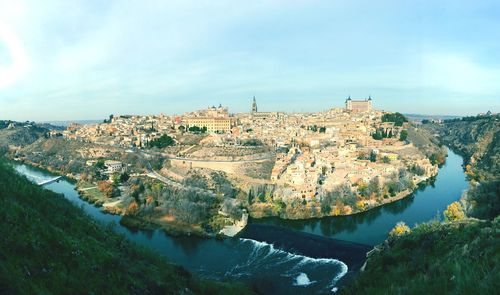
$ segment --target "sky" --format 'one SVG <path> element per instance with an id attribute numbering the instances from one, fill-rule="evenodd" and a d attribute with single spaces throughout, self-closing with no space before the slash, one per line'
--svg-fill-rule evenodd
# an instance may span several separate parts
<path id="1" fill-rule="evenodd" d="M 346 98 L 363 99 L 372 96 L 374 108 L 407 113 L 454 115 L 470 115 L 488 111 L 500 112 L 500 1 L 334 1 L 271 1 L 216 1 L 92 0 L 78 1 L 0 0 L 0 119 L 45 121 L 58 120 L 101 119 L 113 114 L 176 114 L 221 104 L 229 107 L 230 112 L 249 112 L 254 95 L 261 111 L 311 112 L 343 106 Z"/>

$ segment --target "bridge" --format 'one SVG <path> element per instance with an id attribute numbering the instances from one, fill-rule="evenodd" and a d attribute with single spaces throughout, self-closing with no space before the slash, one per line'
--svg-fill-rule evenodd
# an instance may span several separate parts
<path id="1" fill-rule="evenodd" d="M 44 181 L 38 183 L 38 185 L 42 186 L 45 185 L 50 184 L 54 182 L 58 182 L 60 178 L 61 180 L 62 176 L 58 176 L 56 177 L 55 178 Z"/>

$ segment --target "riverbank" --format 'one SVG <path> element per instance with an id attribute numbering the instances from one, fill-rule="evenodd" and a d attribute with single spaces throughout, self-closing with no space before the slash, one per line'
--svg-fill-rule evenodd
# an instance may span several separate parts
<path id="1" fill-rule="evenodd" d="M 305 210 L 298 211 L 291 215 L 286 212 L 281 211 L 279 205 L 272 203 L 260 203 L 252 205 L 249 211 L 251 217 L 255 219 L 259 219 L 272 217 L 276 217 L 285 220 L 303 220 L 342 216 L 351 216 L 359 214 L 362 214 L 385 205 L 393 203 L 409 197 L 418 191 L 434 183 L 438 173 L 436 170 L 436 173 L 429 177 L 419 179 L 419 181 L 414 183 L 414 189 L 406 189 L 397 193 L 393 196 L 387 195 L 385 197 L 372 200 L 360 201 L 354 209 L 348 206 L 341 208 L 334 207 L 329 213 L 322 212 L 320 206 L 314 207 L 316 208 L 308 207 L 304 208 Z"/>
<path id="2" fill-rule="evenodd" d="M 47 185 L 46 187 L 63 189 L 56 192 L 45 189 L 21 176 L 0 159 L 0 218 L 3 223 L 0 229 L 0 250 L 1 256 L 0 279 L 0 294 L 61 294 L 73 291 L 86 294 L 114 293 L 119 294 L 171 294 L 205 294 L 209 293 L 252 294 L 251 289 L 239 283 L 227 283 L 205 280 L 191 274 L 186 269 L 168 261 L 157 253 L 131 242 L 115 231 L 98 220 L 93 219 L 94 213 L 88 208 L 72 203 L 68 192 L 76 194 L 73 190 L 64 191 L 74 187 L 65 180 Z M 37 169 L 31 168 L 34 172 L 30 176 L 40 176 Z"/>
<path id="3" fill-rule="evenodd" d="M 248 224 L 259 224 L 272 225 L 290 228 L 296 231 L 314 234 L 325 237 L 355 242 L 374 246 L 381 243 L 386 239 L 389 232 L 397 222 L 403 221 L 411 227 L 418 223 L 426 222 L 442 215 L 442 213 L 450 203 L 456 202 L 469 186 L 462 169 L 463 159 L 452 151 L 450 151 L 445 164 L 440 168 L 439 173 L 435 178 L 429 179 L 426 185 L 422 184 L 411 194 L 396 201 L 372 208 L 362 213 L 340 216 L 294 220 L 275 217 L 251 218 Z"/>
<path id="4" fill-rule="evenodd" d="M 275 248 L 271 239 L 268 243 L 246 238 L 204 239 L 194 236 L 177 236 L 168 235 L 162 230 L 153 229 L 149 230 L 141 230 L 123 226 L 120 222 L 121 217 L 117 215 L 106 214 L 93 205 L 82 200 L 78 195 L 73 184 L 63 179 L 59 182 L 50 184 L 44 187 L 63 196 L 98 222 L 105 224 L 107 228 L 123 235 L 132 241 L 153 249 L 164 255 L 174 262 L 205 279 L 245 282 L 260 294 L 307 294 L 328 293 L 338 284 L 338 280 L 345 275 L 345 264 L 334 256 L 326 258 L 322 253 L 309 253 L 313 256 L 301 255 L 295 251 L 293 245 L 285 249 Z M 48 172 L 25 165 L 17 165 L 16 170 L 31 179 L 49 179 L 53 176 Z M 288 239 L 300 243 L 303 239 L 299 232 L 297 238 L 291 238 L 295 231 L 290 231 Z M 279 232 L 272 235 L 279 241 Z M 319 242 L 328 243 L 328 239 Z"/>
<path id="5" fill-rule="evenodd" d="M 212 221 L 223 230 L 218 232 L 209 233 L 201 226 L 182 222 L 178 222 L 171 216 L 160 213 L 151 213 L 147 215 L 140 215 L 126 214 L 127 207 L 121 201 L 121 197 L 108 199 L 96 188 L 96 184 L 81 182 L 76 182 L 76 178 L 74 175 L 63 175 L 67 177 L 72 181 L 76 183 L 76 188 L 81 199 L 93 204 L 98 207 L 104 212 L 121 216 L 123 220 L 122 223 L 134 229 L 161 229 L 174 236 L 185 235 L 193 235 L 205 238 L 212 238 L 220 235 L 232 237 L 238 235 L 239 232 L 245 228 L 246 224 L 229 222 L 231 223 L 227 224 L 224 218 L 217 218 Z M 379 203 L 375 205 L 365 205 L 362 211 L 359 211 L 334 215 L 323 215 L 319 213 L 315 216 L 303 216 L 302 218 L 295 216 L 263 215 L 255 215 L 255 211 L 248 212 L 252 218 L 267 218 L 270 216 L 277 216 L 285 220 L 314 221 L 323 218 L 357 216 L 367 214 L 371 211 L 396 202 L 400 201 L 413 195 L 414 191 L 405 190 L 392 197 L 385 198 Z M 37 168 L 61 175 L 61 172 L 55 170 L 50 167 L 43 167 L 30 162 L 23 162 Z M 425 181 L 426 185 L 435 181 L 435 177 Z M 415 190 L 422 190 L 424 184 L 420 183 Z M 108 206 L 103 205 L 108 204 Z"/>

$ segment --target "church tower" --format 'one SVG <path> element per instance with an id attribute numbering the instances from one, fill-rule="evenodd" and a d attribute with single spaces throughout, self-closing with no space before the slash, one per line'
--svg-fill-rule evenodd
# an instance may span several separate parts
<path id="1" fill-rule="evenodd" d="M 256 113 L 257 111 L 257 105 L 256 100 L 254 95 L 253 100 L 252 109 L 252 113 Z"/>

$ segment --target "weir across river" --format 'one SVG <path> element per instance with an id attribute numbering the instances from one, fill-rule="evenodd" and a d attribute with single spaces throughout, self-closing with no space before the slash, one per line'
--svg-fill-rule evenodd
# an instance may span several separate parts
<path id="1" fill-rule="evenodd" d="M 63 177 L 61 176 L 57 176 L 57 177 L 47 180 L 40 182 L 36 183 L 41 186 L 53 183 L 53 182 L 57 182 Z"/>

